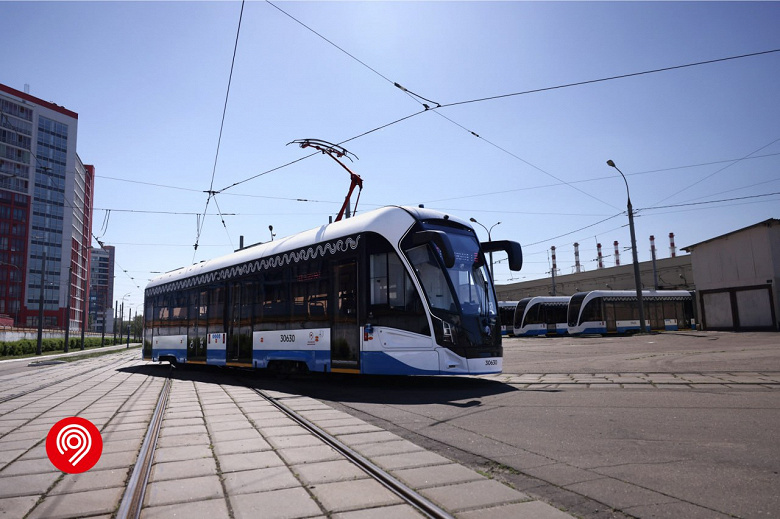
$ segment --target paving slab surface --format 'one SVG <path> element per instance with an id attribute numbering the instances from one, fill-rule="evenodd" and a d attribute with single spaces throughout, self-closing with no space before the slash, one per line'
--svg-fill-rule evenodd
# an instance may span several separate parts
<path id="1" fill-rule="evenodd" d="M 422 517 L 420 513 L 339 453 L 246 387 L 210 382 L 207 373 L 175 374 L 145 494 L 142 518 L 192 517 L 227 518 L 305 518 L 328 517 L 349 519 Z M 0 404 L 0 518 L 113 517 L 117 511 L 169 369 L 141 361 L 137 349 L 112 355 L 40 368 L 26 374 L 0 374 L 0 398 L 54 384 Z M 295 409 L 308 420 L 455 517 L 497 517 L 559 519 L 570 516 L 552 506 L 334 408 L 311 398 L 277 392 L 273 395 Z M 81 474 L 65 474 L 54 467 L 46 454 L 45 441 L 48 431 L 61 417 L 80 416 L 90 419 L 100 430 L 105 450 L 95 467 Z"/>

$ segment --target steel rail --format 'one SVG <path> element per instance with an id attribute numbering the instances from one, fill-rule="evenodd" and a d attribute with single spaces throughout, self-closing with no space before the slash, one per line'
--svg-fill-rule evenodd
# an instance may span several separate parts
<path id="1" fill-rule="evenodd" d="M 250 388 L 256 393 L 328 445 L 340 453 L 388 489 L 426 516 L 435 519 L 455 519 L 452 515 L 439 507 L 426 498 L 407 486 L 391 475 L 308 420 L 275 398 L 269 395 L 262 390 L 255 388 Z"/>
<path id="2" fill-rule="evenodd" d="M 169 399 L 171 383 L 171 379 L 169 375 L 165 381 L 143 443 L 116 515 L 116 519 L 139 519 L 150 472 L 158 437 L 162 423 L 163 416 Z"/>

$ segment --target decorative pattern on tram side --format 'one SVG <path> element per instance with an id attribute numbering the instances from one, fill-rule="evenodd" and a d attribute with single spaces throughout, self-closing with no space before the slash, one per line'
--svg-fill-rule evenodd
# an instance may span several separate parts
<path id="1" fill-rule="evenodd" d="M 357 234 L 355 238 L 350 237 L 312 246 L 266 258 L 257 259 L 240 265 L 235 265 L 214 271 L 148 289 L 146 293 L 147 297 L 204 285 L 219 281 L 224 281 L 261 271 L 310 260 L 317 258 L 357 249 L 361 236 Z"/>

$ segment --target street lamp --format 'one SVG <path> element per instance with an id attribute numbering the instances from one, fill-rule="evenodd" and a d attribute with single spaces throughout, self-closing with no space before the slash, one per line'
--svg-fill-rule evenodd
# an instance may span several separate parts
<path id="1" fill-rule="evenodd" d="M 612 160 L 608 160 L 607 165 L 616 169 L 621 175 L 625 183 L 627 192 L 627 209 L 629 221 L 634 274 L 637 298 L 639 309 L 639 316 L 641 333 L 646 332 L 646 324 L 644 312 L 642 290 L 637 251 L 633 214 L 633 210 L 630 198 L 629 188 L 625 176 Z"/>
<path id="2" fill-rule="evenodd" d="M 472 217 L 470 220 L 473 223 L 475 223 L 485 229 L 488 235 L 488 242 L 492 241 L 491 236 L 491 232 L 493 228 L 501 223 L 500 221 L 492 225 L 489 229 Z M 489 254 L 490 268 L 490 273 L 494 283 L 495 281 L 494 276 L 493 255 L 492 250 Z"/>

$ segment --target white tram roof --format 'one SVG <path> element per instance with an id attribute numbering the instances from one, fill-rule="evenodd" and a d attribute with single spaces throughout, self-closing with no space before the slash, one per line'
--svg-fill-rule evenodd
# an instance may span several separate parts
<path id="1" fill-rule="evenodd" d="M 528 298 L 529 307 L 531 303 L 568 303 L 572 296 L 533 296 Z"/>
<path id="2" fill-rule="evenodd" d="M 596 291 L 580 292 L 574 295 L 586 295 L 590 298 L 597 297 L 636 297 L 636 290 L 594 290 Z M 690 292 L 683 290 L 642 290 L 642 297 L 691 297 Z"/>
<path id="3" fill-rule="evenodd" d="M 371 231 L 376 232 L 388 238 L 390 242 L 396 245 L 417 220 L 447 219 L 473 229 L 467 221 L 435 210 L 408 206 L 387 206 L 286 237 L 248 247 L 229 254 L 168 272 L 153 279 L 147 284 L 146 289 L 217 270 L 253 260 L 302 248 L 314 244 L 362 232 Z"/>

